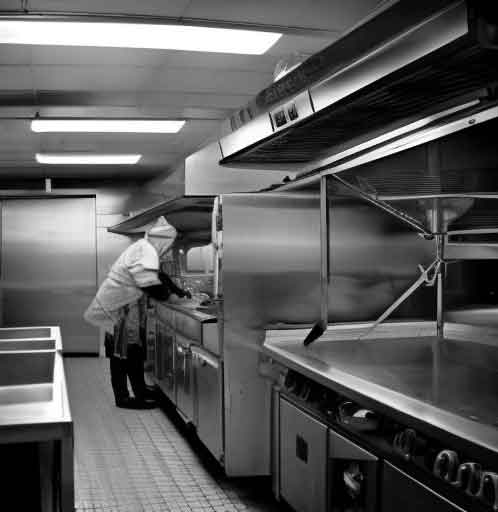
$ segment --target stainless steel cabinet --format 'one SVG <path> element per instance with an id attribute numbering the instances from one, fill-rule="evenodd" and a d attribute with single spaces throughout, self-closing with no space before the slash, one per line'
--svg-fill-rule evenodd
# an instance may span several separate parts
<path id="1" fill-rule="evenodd" d="M 415 480 L 400 470 L 385 461 L 383 467 L 381 508 L 382 512 L 419 512 L 423 511 L 438 512 L 463 512 L 463 510 Z"/>
<path id="2" fill-rule="evenodd" d="M 204 444 L 214 456 L 218 460 L 222 460 L 223 454 L 222 405 L 222 371 L 219 359 L 213 355 L 199 347 L 192 347 L 193 366 L 194 370 L 196 394 L 197 398 L 197 432 L 198 436 Z"/>
<path id="3" fill-rule="evenodd" d="M 154 375 L 158 384 L 162 390 L 170 400 L 176 403 L 175 363 L 175 334 L 173 328 L 168 324 L 158 321 L 156 329 L 156 339 L 154 363 Z"/>
<path id="4" fill-rule="evenodd" d="M 281 398 L 280 403 L 280 495 L 298 512 L 325 512 L 327 508 L 327 426 L 318 421 L 285 400 Z"/>
<path id="5" fill-rule="evenodd" d="M 176 382 L 176 404 L 178 408 L 188 420 L 194 422 L 194 389 L 192 375 L 192 353 L 190 347 L 193 343 L 193 341 L 181 335 L 177 332 L 175 335 L 176 350 L 175 361 L 176 372 L 175 370 Z"/>

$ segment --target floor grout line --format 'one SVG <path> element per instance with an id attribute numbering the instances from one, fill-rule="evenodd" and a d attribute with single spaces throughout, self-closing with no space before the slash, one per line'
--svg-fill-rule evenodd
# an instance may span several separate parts
<path id="1" fill-rule="evenodd" d="M 267 489 L 262 490 L 224 477 L 221 472 L 196 453 L 194 447 L 162 410 L 134 411 L 115 408 L 110 382 L 107 359 L 98 358 L 65 358 L 71 406 L 75 428 L 75 472 L 76 512 L 276 512 L 284 510 L 272 497 Z"/>

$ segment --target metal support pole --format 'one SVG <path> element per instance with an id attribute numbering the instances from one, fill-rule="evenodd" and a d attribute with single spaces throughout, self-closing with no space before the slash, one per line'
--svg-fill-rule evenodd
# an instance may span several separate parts
<path id="1" fill-rule="evenodd" d="M 322 176 L 320 182 L 320 233 L 321 255 L 321 322 L 324 332 L 328 325 L 329 302 L 330 268 L 330 234 L 329 230 L 330 226 L 329 197 L 327 183 L 328 181 L 326 176 Z"/>
<path id="2" fill-rule="evenodd" d="M 437 335 L 440 340 L 442 340 L 444 336 L 444 274 L 445 270 L 444 265 L 444 248 L 445 236 L 439 233 L 436 237 L 436 247 L 437 259 L 443 263 L 439 267 L 437 275 L 437 280 L 436 284 L 437 288 L 437 314 L 436 318 L 437 324 Z"/>

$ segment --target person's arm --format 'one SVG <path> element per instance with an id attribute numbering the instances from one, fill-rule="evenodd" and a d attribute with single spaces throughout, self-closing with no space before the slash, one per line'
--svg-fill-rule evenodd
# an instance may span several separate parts
<path id="1" fill-rule="evenodd" d="M 154 299 L 160 301 L 167 301 L 171 294 L 175 294 L 179 297 L 186 297 L 191 298 L 191 293 L 178 287 L 166 273 L 159 272 L 158 277 L 162 284 L 152 286 L 142 287 L 142 291 Z"/>
<path id="2" fill-rule="evenodd" d="M 180 297 L 186 297 L 191 298 L 190 292 L 182 289 L 177 286 L 169 276 L 169 275 L 163 272 L 159 272 L 159 278 L 162 284 L 167 287 L 170 292 Z"/>
<path id="3" fill-rule="evenodd" d="M 169 299 L 170 293 L 169 289 L 162 284 L 154 285 L 141 288 L 141 289 L 145 294 L 158 301 L 165 301 Z"/>

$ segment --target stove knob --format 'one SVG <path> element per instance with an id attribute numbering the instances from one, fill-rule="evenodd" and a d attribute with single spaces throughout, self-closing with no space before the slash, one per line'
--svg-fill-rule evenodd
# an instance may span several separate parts
<path id="1" fill-rule="evenodd" d="M 449 482 L 454 482 L 457 477 L 457 472 L 459 465 L 459 460 L 458 455 L 456 452 L 449 450 L 442 450 L 437 456 L 434 463 L 433 474 L 438 477 Z"/>
<path id="2" fill-rule="evenodd" d="M 456 480 L 451 484 L 462 489 L 468 494 L 473 496 L 477 494 L 480 487 L 482 468 L 480 464 L 471 462 L 461 464 L 458 468 Z"/>
<path id="3" fill-rule="evenodd" d="M 487 504 L 490 505 L 495 512 L 498 512 L 498 473 L 488 472 L 483 472 L 481 478 L 480 488 L 477 494 L 478 497 Z"/>
<path id="4" fill-rule="evenodd" d="M 393 447 L 396 452 L 407 460 L 410 460 L 413 456 L 425 453 L 426 442 L 418 436 L 417 432 L 413 429 L 406 429 L 396 434 L 393 443 Z"/>

